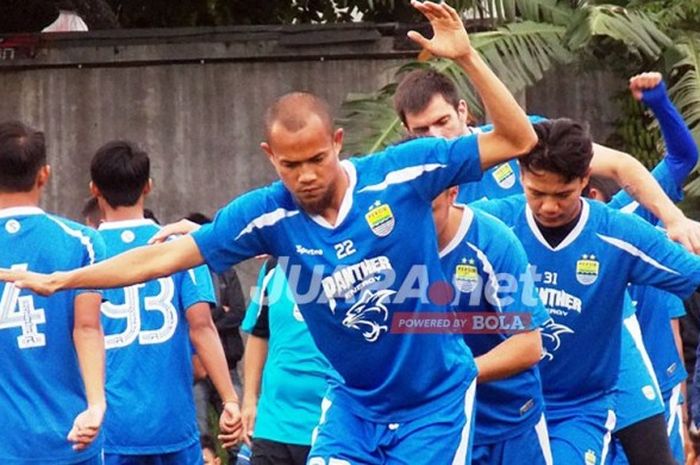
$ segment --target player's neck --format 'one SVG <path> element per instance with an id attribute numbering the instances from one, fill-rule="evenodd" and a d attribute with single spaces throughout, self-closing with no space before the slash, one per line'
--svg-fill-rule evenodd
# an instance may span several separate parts
<path id="1" fill-rule="evenodd" d="M 340 168 L 341 173 L 338 179 L 338 185 L 333 199 L 329 206 L 322 212 L 320 214 L 329 224 L 334 225 L 337 221 L 341 206 L 349 186 L 349 178 L 347 173 L 344 168 Z"/>
<path id="2" fill-rule="evenodd" d="M 137 205 L 128 207 L 108 208 L 105 208 L 104 215 L 105 213 L 105 222 L 112 222 L 133 220 L 144 219 L 144 214 L 143 207 L 140 205 Z"/>
<path id="3" fill-rule="evenodd" d="M 19 207 L 35 207 L 39 206 L 40 195 L 38 191 L 33 191 L 29 192 L 9 193 L 0 193 L 0 209 Z"/>
<path id="4" fill-rule="evenodd" d="M 458 232 L 461 224 L 464 211 L 463 207 L 451 206 L 448 213 L 447 225 L 438 233 L 438 250 L 442 250 L 451 242 Z"/>

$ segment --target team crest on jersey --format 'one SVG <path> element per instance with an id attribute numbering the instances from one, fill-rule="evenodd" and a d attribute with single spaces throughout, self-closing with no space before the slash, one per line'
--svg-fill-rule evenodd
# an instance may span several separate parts
<path id="1" fill-rule="evenodd" d="M 576 268 L 576 277 L 579 283 L 585 285 L 589 285 L 595 282 L 599 274 L 600 263 L 596 259 L 595 255 L 590 255 L 584 254 L 581 259 L 577 261 Z"/>
<path id="2" fill-rule="evenodd" d="M 493 171 L 492 175 L 499 186 L 504 189 L 508 189 L 514 186 L 516 179 L 515 173 L 509 163 L 504 163 L 497 168 Z"/>
<path id="3" fill-rule="evenodd" d="M 454 285 L 460 292 L 469 293 L 475 289 L 478 283 L 478 272 L 476 266 L 474 266 L 474 259 L 469 259 L 463 258 L 461 263 L 456 266 L 453 277 Z"/>
<path id="4" fill-rule="evenodd" d="M 596 465 L 596 454 L 594 450 L 588 449 L 585 454 L 585 464 L 588 465 Z"/>
<path id="5" fill-rule="evenodd" d="M 381 290 L 377 291 L 365 291 L 359 301 L 356 303 L 347 311 L 342 323 L 344 326 L 361 331 L 363 336 L 367 342 L 376 342 L 381 335 L 389 329 L 387 324 L 389 313 L 383 301 L 396 292 L 391 290 Z"/>
<path id="6" fill-rule="evenodd" d="M 390 207 L 386 204 L 380 203 L 379 201 L 375 201 L 369 209 L 368 213 L 365 216 L 367 223 L 374 234 L 380 237 L 385 237 L 391 233 L 395 225 L 395 219 Z"/>

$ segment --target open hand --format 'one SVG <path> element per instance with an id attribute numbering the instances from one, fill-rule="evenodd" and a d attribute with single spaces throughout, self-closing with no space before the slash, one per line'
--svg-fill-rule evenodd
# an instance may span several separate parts
<path id="1" fill-rule="evenodd" d="M 407 36 L 433 55 L 444 58 L 455 59 L 469 55 L 472 51 L 470 40 L 459 15 L 455 9 L 445 3 L 435 3 L 430 1 L 420 2 L 414 0 L 410 3 L 430 21 L 434 33 L 433 38 L 429 40 L 416 31 L 409 31 Z"/>

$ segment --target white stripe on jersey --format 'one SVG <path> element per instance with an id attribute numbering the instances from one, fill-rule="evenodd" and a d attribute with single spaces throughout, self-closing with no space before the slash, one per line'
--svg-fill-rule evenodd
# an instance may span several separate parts
<path id="1" fill-rule="evenodd" d="M 503 311 L 499 296 L 498 298 L 499 285 L 495 270 L 484 252 L 473 244 L 467 241 L 466 245 L 476 253 L 477 257 L 482 264 L 484 272 L 488 275 L 488 282 L 486 283 L 491 292 L 492 300 L 489 300 L 496 308 L 499 313 Z"/>
<path id="2" fill-rule="evenodd" d="M 634 256 L 638 257 L 647 263 L 659 269 L 672 274 L 679 275 L 680 273 L 665 266 L 643 252 L 633 245 L 627 242 L 617 238 L 607 236 L 597 233 L 597 236 L 602 240 Z"/>
<path id="3" fill-rule="evenodd" d="M 612 432 L 614 430 L 616 422 L 616 418 L 615 414 L 613 410 L 608 410 L 608 416 L 606 422 L 605 427 L 607 431 L 604 436 L 603 441 L 603 447 L 601 455 L 600 465 L 606 465 L 606 460 L 610 445 Z"/>
<path id="4" fill-rule="evenodd" d="M 429 164 L 413 166 L 390 172 L 389 172 L 381 183 L 367 186 L 359 190 L 358 192 L 375 191 L 382 191 L 391 185 L 398 184 L 414 180 L 425 173 L 448 167 L 444 164 L 434 163 L 433 164 Z"/>
<path id="5" fill-rule="evenodd" d="M 91 265 L 95 263 L 95 252 L 94 247 L 92 241 L 90 237 L 83 234 L 81 231 L 70 228 L 70 227 L 58 218 L 54 217 L 51 215 L 46 215 L 47 217 L 58 225 L 69 235 L 78 239 L 85 247 L 88 253 L 89 259 L 89 264 Z"/>
<path id="6" fill-rule="evenodd" d="M 668 408 L 669 414 L 669 418 L 667 424 L 667 435 L 670 437 L 673 431 L 676 422 L 678 418 L 681 413 L 681 405 L 680 401 L 681 393 L 681 385 L 680 383 L 673 387 L 671 398 L 669 400 L 669 404 Z M 682 416 L 681 418 L 681 424 L 682 422 Z M 678 431 L 681 431 L 680 427 Z"/>
<path id="7" fill-rule="evenodd" d="M 471 458 L 472 436 L 472 424 L 474 420 L 475 397 L 476 391 L 476 378 L 471 383 L 465 394 L 464 408 L 465 418 L 465 424 L 462 430 L 461 438 L 456 452 L 453 458 L 452 465 L 464 465 L 468 463 L 466 458 Z"/>
<path id="8" fill-rule="evenodd" d="M 545 417 L 544 412 L 540 419 L 536 425 L 535 424 L 535 429 L 545 462 L 546 465 L 553 465 L 553 458 L 551 450 L 550 441 Z"/>
<path id="9" fill-rule="evenodd" d="M 657 396 L 662 399 L 661 391 L 658 382 L 653 366 L 643 341 L 642 333 L 636 314 L 632 314 L 632 315 L 623 320 L 624 327 L 631 336 L 637 350 L 642 360 L 649 377 L 653 382 L 654 388 Z"/>
<path id="10" fill-rule="evenodd" d="M 299 214 L 299 210 L 287 210 L 279 207 L 278 209 L 260 216 L 256 218 L 252 221 L 236 236 L 235 240 L 239 239 L 243 236 L 250 233 L 255 229 L 261 229 L 265 227 L 271 226 L 284 219 L 292 217 Z"/>
<path id="11" fill-rule="evenodd" d="M 639 207 L 639 203 L 637 201 L 633 201 L 618 210 L 624 213 L 634 213 L 637 208 Z"/>

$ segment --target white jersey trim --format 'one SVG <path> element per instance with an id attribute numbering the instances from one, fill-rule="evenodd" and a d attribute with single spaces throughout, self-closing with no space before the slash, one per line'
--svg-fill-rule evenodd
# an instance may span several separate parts
<path id="1" fill-rule="evenodd" d="M 153 220 L 145 218 L 137 219 L 115 221 L 105 221 L 99 224 L 98 230 L 109 230 L 126 228 L 130 228 L 149 225 L 158 226 Z"/>
<path id="2" fill-rule="evenodd" d="M 491 290 L 491 300 L 486 299 L 492 303 L 496 304 L 498 313 L 503 311 L 503 309 L 499 297 L 498 298 L 499 285 L 495 270 L 485 253 L 475 245 L 467 241 L 467 246 L 473 250 L 476 253 L 477 257 L 482 264 L 484 271 L 488 276 L 487 288 Z"/>
<path id="3" fill-rule="evenodd" d="M 14 217 L 19 216 L 24 216 L 44 214 L 46 213 L 40 208 L 35 206 L 24 206 L 22 207 L 12 207 L 4 209 L 0 209 L 0 218 Z"/>
<path id="4" fill-rule="evenodd" d="M 630 203 L 618 209 L 622 212 L 625 213 L 634 213 L 637 208 L 639 207 L 639 203 L 636 201 L 634 201 Z"/>
<path id="5" fill-rule="evenodd" d="M 235 240 L 237 241 L 243 236 L 252 232 L 256 229 L 261 229 L 265 227 L 271 226 L 282 220 L 295 216 L 300 213 L 299 210 L 288 210 L 281 208 L 279 208 L 271 212 L 266 213 L 254 219 L 236 236 Z"/>
<path id="6" fill-rule="evenodd" d="M 345 193 L 339 209 L 337 218 L 334 225 L 331 225 L 325 218 L 320 215 L 309 215 L 310 218 L 319 225 L 328 229 L 334 229 L 343 222 L 348 215 L 353 204 L 354 191 L 357 183 L 357 175 L 355 167 L 351 162 L 347 160 L 341 161 L 341 166 L 345 171 L 348 177 L 349 184 Z"/>
<path id="7" fill-rule="evenodd" d="M 590 209 L 589 204 L 583 199 L 581 199 L 582 208 L 580 217 L 578 222 L 571 232 L 568 234 L 564 240 L 555 247 L 552 247 L 543 236 L 536 222 L 532 211 L 528 204 L 526 207 L 526 216 L 527 222 L 533 234 L 540 243 L 548 249 L 555 252 L 563 249 L 576 240 L 583 230 L 588 220 Z"/>
<path id="8" fill-rule="evenodd" d="M 49 219 L 58 225 L 62 228 L 64 232 L 73 237 L 78 239 L 82 245 L 86 248 L 88 254 L 89 260 L 90 265 L 94 264 L 96 260 L 94 246 L 90 237 L 82 233 L 81 231 L 73 229 L 61 221 L 61 220 L 50 215 L 46 215 Z"/>
<path id="9" fill-rule="evenodd" d="M 381 183 L 366 186 L 357 192 L 367 192 L 382 191 L 391 185 L 400 184 L 416 179 L 425 173 L 434 171 L 440 169 L 446 168 L 447 164 L 434 163 L 429 164 L 413 166 L 389 172 Z"/>
<path id="10" fill-rule="evenodd" d="M 646 263 L 650 264 L 656 268 L 675 275 L 679 275 L 680 273 L 665 266 L 646 254 L 635 246 L 634 245 L 620 239 L 603 235 L 597 232 L 597 236 L 602 240 L 630 254 L 631 255 L 639 258 Z"/>
<path id="11" fill-rule="evenodd" d="M 439 258 L 443 258 L 455 249 L 464 239 L 472 223 L 474 215 L 473 210 L 465 204 L 455 204 L 455 206 L 461 208 L 463 211 L 459 227 L 457 233 L 443 249 L 439 251 Z"/>
<path id="12" fill-rule="evenodd" d="M 476 379 L 473 379 L 465 394 L 464 403 L 465 424 L 462 430 L 460 442 L 452 461 L 452 465 L 464 465 L 468 463 L 467 460 L 469 454 L 470 457 L 472 430 L 474 418 L 475 399 L 476 389 Z"/>

